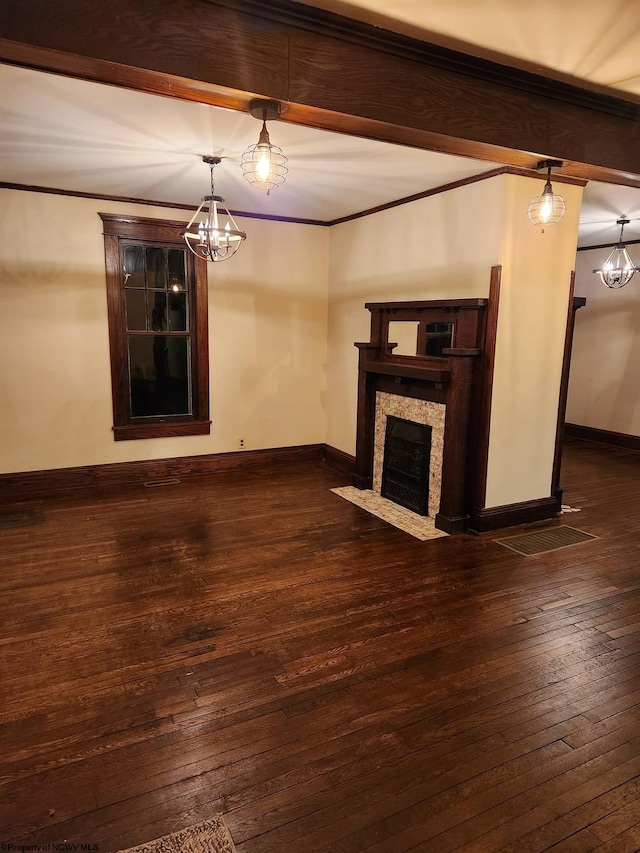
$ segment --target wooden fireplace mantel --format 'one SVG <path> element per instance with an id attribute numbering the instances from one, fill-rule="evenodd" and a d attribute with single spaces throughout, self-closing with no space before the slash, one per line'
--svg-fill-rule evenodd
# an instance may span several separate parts
<path id="1" fill-rule="evenodd" d="M 380 391 L 402 396 L 445 404 L 446 408 L 440 509 L 435 518 L 436 527 L 449 533 L 460 532 L 465 529 L 468 518 L 469 479 L 473 461 L 469 446 L 469 437 L 471 417 L 478 404 L 476 379 L 484 349 L 487 299 L 461 299 L 403 302 L 366 303 L 365 307 L 371 312 L 371 338 L 369 342 L 354 344 L 359 350 L 358 404 L 355 472 L 352 484 L 361 489 L 370 489 L 373 481 L 376 394 Z M 418 322 L 416 356 L 394 355 L 395 343 L 389 341 L 389 323 L 398 321 Z M 440 356 L 430 356 L 423 353 L 427 325 L 434 323 L 454 323 L 452 346 L 442 350 Z"/>

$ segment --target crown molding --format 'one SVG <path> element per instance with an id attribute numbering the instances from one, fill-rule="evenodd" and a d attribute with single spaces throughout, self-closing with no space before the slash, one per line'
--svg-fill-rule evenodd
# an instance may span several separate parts
<path id="1" fill-rule="evenodd" d="M 577 249 L 578 252 L 582 251 L 603 249 L 610 248 L 614 248 L 620 245 L 619 240 L 614 242 L 607 243 L 601 244 L 597 244 L 585 246 L 579 246 Z M 622 243 L 623 246 L 640 244 L 640 239 L 634 239 L 630 240 L 624 240 Z"/>
<path id="2" fill-rule="evenodd" d="M 310 218 L 289 217 L 236 210 L 230 210 L 232 215 L 245 218 L 325 227 L 329 227 L 371 215 L 382 211 L 414 202 L 422 199 L 505 174 L 542 179 L 546 180 L 546 176 L 534 170 L 508 166 L 503 166 L 453 182 L 441 185 L 364 210 L 330 220 L 321 220 Z M 139 198 L 84 192 L 16 183 L 0 182 L 0 189 L 5 189 L 67 196 L 128 204 L 136 204 L 190 211 L 195 211 L 198 206 Z M 554 182 L 583 186 L 587 183 L 584 179 L 558 174 L 553 176 Z"/>
<path id="3" fill-rule="evenodd" d="M 38 193 L 50 194 L 103 201 L 110 201 L 125 204 L 136 204 L 156 207 L 190 211 L 196 211 L 197 205 L 153 200 L 141 198 L 68 190 L 57 188 L 0 181 L 0 189 L 6 189 Z M 230 210 L 232 215 L 247 218 L 326 227 L 332 223 L 326 221 L 313 219 L 281 216 L 236 210 Z"/>

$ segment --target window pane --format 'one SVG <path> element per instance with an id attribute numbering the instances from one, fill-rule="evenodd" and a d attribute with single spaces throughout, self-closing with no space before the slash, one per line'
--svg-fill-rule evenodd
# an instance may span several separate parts
<path id="1" fill-rule="evenodd" d="M 124 274 L 124 281 L 125 287 L 136 287 L 143 288 L 145 285 L 144 270 L 144 254 L 142 246 L 132 245 L 126 245 L 123 252 Z"/>
<path id="2" fill-rule="evenodd" d="M 180 249 L 168 249 L 168 256 L 169 287 L 174 290 L 184 290 L 186 286 L 186 266 L 185 251 Z"/>
<path id="3" fill-rule="evenodd" d="M 137 331 L 146 331 L 146 312 L 145 291 L 137 289 L 133 290 L 127 288 L 125 291 L 126 307 L 127 329 Z"/>
<path id="4" fill-rule="evenodd" d="M 181 293 L 174 293 L 169 291 L 169 331 L 187 331 L 187 294 L 183 292 Z"/>
<path id="5" fill-rule="evenodd" d="M 165 250 L 160 247 L 148 247 L 146 250 L 146 283 L 148 288 L 166 288 L 166 281 Z"/>
<path id="6" fill-rule="evenodd" d="M 147 293 L 148 321 L 148 329 L 151 331 L 166 331 L 167 327 L 166 322 L 166 306 L 167 294 L 163 291 L 149 291 Z"/>
<path id="7" fill-rule="evenodd" d="M 190 339 L 186 336 L 170 337 L 162 335 L 150 336 L 142 336 L 130 335 L 128 339 L 131 398 L 131 417 L 143 417 L 167 415 L 191 415 Z"/>

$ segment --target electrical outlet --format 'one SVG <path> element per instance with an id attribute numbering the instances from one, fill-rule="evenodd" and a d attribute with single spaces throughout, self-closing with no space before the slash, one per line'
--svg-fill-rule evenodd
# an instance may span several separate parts
<path id="1" fill-rule="evenodd" d="M 240 438 L 239 441 L 239 448 L 242 449 L 245 447 L 245 440 L 244 438 Z"/>

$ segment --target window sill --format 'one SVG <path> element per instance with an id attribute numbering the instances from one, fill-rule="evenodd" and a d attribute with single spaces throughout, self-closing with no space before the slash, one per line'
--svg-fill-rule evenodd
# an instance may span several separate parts
<path id="1" fill-rule="evenodd" d="M 173 422 L 137 424 L 113 427 L 115 441 L 172 437 L 196 435 L 210 435 L 211 421 L 190 421 L 188 422 Z"/>

